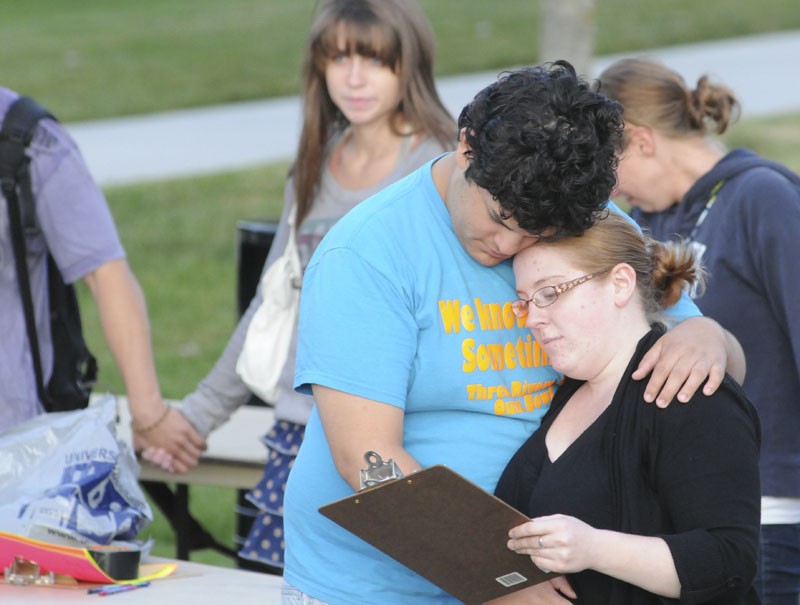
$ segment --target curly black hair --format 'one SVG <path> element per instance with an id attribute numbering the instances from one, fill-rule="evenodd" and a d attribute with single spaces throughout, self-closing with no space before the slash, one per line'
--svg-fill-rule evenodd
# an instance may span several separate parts
<path id="1" fill-rule="evenodd" d="M 470 149 L 465 178 L 486 190 L 500 203 L 504 218 L 514 218 L 522 229 L 550 240 L 568 236 L 579 236 L 601 216 L 616 182 L 617 154 L 620 150 L 623 130 L 622 107 L 594 90 L 589 83 L 578 77 L 572 65 L 564 60 L 550 64 L 504 72 L 498 80 L 477 94 L 461 113 L 458 124 Z"/>

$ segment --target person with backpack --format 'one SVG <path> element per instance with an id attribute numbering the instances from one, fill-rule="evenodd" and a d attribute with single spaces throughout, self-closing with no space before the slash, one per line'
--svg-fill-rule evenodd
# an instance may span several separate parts
<path id="1" fill-rule="evenodd" d="M 183 415 L 172 413 L 161 395 L 154 364 L 146 305 L 140 286 L 128 264 L 107 201 L 90 174 L 76 144 L 63 127 L 48 114 L 32 124 L 28 134 L 21 125 L 5 123 L 8 117 L 19 115 L 18 94 L 0 86 L 0 113 L 2 157 L 8 166 L 8 150 L 19 151 L 15 146 L 25 145 L 22 161 L 4 172 L 2 200 L 0 204 L 0 394 L 0 433 L 46 411 L 75 407 L 54 400 L 49 388 L 55 361 L 48 282 L 61 277 L 66 285 L 84 279 L 97 305 L 104 336 L 122 376 L 130 408 L 136 448 L 159 446 L 173 453 L 176 466 L 187 469 L 195 465 L 206 444 Z M 35 321 L 27 321 L 21 279 L 28 287 L 28 306 Z M 19 266 L 14 259 L 21 242 L 25 262 Z M 14 229 L 24 234 L 16 243 Z"/>
<path id="2" fill-rule="evenodd" d="M 723 134 L 740 111 L 734 92 L 703 75 L 691 90 L 679 74 L 653 59 L 629 58 L 611 64 L 599 77 L 599 92 L 621 103 L 624 109 L 624 148 L 620 160 L 617 192 L 631 203 L 633 217 L 658 240 L 689 239 L 709 271 L 705 292 L 694 297 L 702 313 L 716 320 L 739 340 L 744 350 L 748 369 L 742 388 L 760 413 L 763 436 L 761 455 L 761 554 L 756 584 L 765 605 L 797 605 L 800 588 L 800 354 L 800 186 L 800 177 L 789 169 L 743 148 L 725 152 L 709 133 Z"/>

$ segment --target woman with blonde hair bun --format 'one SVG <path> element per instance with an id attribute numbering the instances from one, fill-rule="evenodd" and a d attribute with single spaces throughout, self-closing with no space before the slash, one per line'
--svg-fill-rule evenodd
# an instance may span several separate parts
<path id="1" fill-rule="evenodd" d="M 599 76 L 599 91 L 623 105 L 625 124 L 617 192 L 631 204 L 633 217 L 657 239 L 688 238 L 708 269 L 706 292 L 693 297 L 703 314 L 714 319 L 735 336 L 744 349 L 748 369 L 742 388 L 759 411 L 765 443 L 761 455 L 761 535 L 759 569 L 755 585 L 766 605 L 797 605 L 800 591 L 800 404 L 800 262 L 800 177 L 787 168 L 743 148 L 726 152 L 714 136 L 725 132 L 739 114 L 739 103 L 731 90 L 703 75 L 691 89 L 677 72 L 652 59 L 634 58 L 614 62 Z"/>
<path id="2" fill-rule="evenodd" d="M 566 376 L 539 428 L 513 456 L 498 483 L 495 494 L 533 519 L 509 531 L 509 548 L 530 557 L 539 568 L 565 575 L 577 604 L 658 605 L 674 598 L 687 603 L 759 604 L 751 582 L 756 570 L 759 523 L 759 425 L 756 411 L 729 375 L 711 397 L 697 392 L 687 404 L 673 404 L 664 409 L 643 403 L 644 385 L 630 376 L 663 331 L 664 310 L 680 297 L 685 286 L 702 286 L 703 275 L 690 246 L 649 240 L 627 217 L 611 212 L 580 237 L 538 243 L 516 255 L 513 267 L 519 299 L 511 303 L 516 316 L 530 329 L 554 368 Z M 496 604 L 525 603 L 526 589 L 499 600 Z"/>

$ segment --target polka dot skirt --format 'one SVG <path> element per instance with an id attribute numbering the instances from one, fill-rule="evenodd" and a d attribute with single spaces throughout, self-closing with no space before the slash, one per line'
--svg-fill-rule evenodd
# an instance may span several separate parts
<path id="1" fill-rule="evenodd" d="M 239 554 L 242 558 L 267 564 L 276 567 L 283 567 L 285 545 L 283 527 L 283 505 L 286 482 L 304 435 L 305 426 L 279 420 L 262 440 L 268 451 L 268 457 L 262 479 L 245 497 L 259 510 L 249 533 Z"/>

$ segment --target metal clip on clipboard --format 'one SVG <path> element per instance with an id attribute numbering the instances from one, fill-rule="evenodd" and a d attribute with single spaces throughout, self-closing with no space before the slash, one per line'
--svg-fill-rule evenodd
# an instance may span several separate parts
<path id="1" fill-rule="evenodd" d="M 380 455 L 373 451 L 369 451 L 365 453 L 364 458 L 367 463 L 368 467 L 360 470 L 360 489 L 362 490 L 379 484 L 391 480 L 404 477 L 403 473 L 391 458 L 384 462 Z"/>

